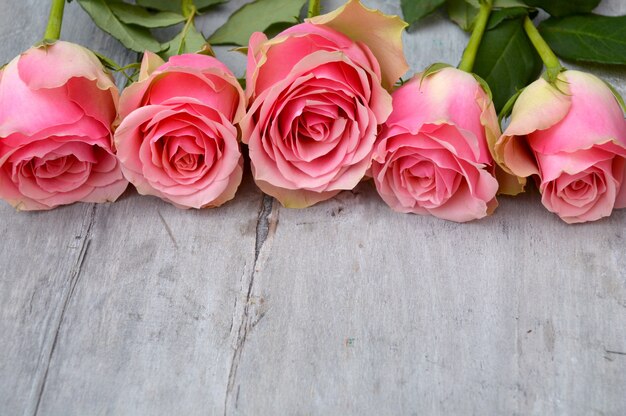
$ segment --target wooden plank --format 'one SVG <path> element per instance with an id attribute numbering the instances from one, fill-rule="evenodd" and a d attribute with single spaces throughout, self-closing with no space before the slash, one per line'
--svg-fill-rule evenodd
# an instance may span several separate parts
<path id="1" fill-rule="evenodd" d="M 617 211 L 611 219 L 576 227 L 568 226 L 544 210 L 536 193 L 515 199 L 501 198 L 501 206 L 494 217 L 464 226 L 431 218 L 394 214 L 380 202 L 370 184 L 361 186 L 356 194 L 345 193 L 326 203 L 300 212 L 275 207 L 270 217 L 277 225 L 261 253 L 253 279 L 252 296 L 262 300 L 253 305 L 246 319 L 246 336 L 236 363 L 237 370 L 228 393 L 228 413 L 242 414 L 626 414 L 626 356 L 626 262 L 623 255 L 626 211 Z M 405 50 L 414 73 L 434 62 L 457 63 L 468 37 L 441 15 L 435 13 L 405 37 Z M 614 84 L 621 93 L 626 92 L 626 70 L 594 66 L 591 70 Z M 596 12 L 607 14 L 626 14 L 626 3 L 608 0 Z M 379 6 L 388 13 L 399 13 L 397 2 L 368 1 L 369 6 Z"/>
<path id="2" fill-rule="evenodd" d="M 62 208 L 49 213 L 18 213 L 4 203 L 0 209 L 0 227 L 4 242 L 0 247 L 1 267 L 0 272 L 0 350 L 2 358 L 0 362 L 0 414 L 32 414 L 38 401 L 49 365 L 50 357 L 54 349 L 57 332 L 65 311 L 66 302 L 76 280 L 81 261 L 84 257 L 85 243 L 90 230 L 90 206 L 85 204 Z"/>
<path id="3" fill-rule="evenodd" d="M 78 204 L 42 213 L 19 213 L 2 201 L 0 208 L 0 227 L 4 242 L 0 247 L 0 353 L 0 415 L 35 414 L 45 384 L 51 358 L 54 354 L 60 325 L 65 318 L 66 308 L 80 274 L 81 265 L 86 253 L 93 223 L 94 205 Z M 40 40 L 47 22 L 48 2 L 39 0 L 26 0 L 18 2 L 1 2 L 0 7 L 0 63 L 7 62 Z M 128 62 L 131 56 L 106 35 L 92 28 L 90 21 L 77 4 L 73 3 L 66 8 L 66 23 L 63 28 L 63 39 L 80 43 L 109 54 L 118 62 Z"/>
<path id="4" fill-rule="evenodd" d="M 625 414 L 626 402 L 623 390 L 626 381 L 626 261 L 623 255 L 626 214 L 622 209 L 610 219 L 579 227 L 567 226 L 542 208 L 537 194 L 514 199 L 502 198 L 498 214 L 478 222 L 461 225 L 428 217 L 394 214 L 380 202 L 370 184 L 303 212 L 275 208 L 270 217 L 278 224 L 262 249 L 253 279 L 252 297 L 259 299 L 248 313 L 246 341 L 242 348 L 228 403 L 231 414 L 477 414 Z"/>
<path id="5" fill-rule="evenodd" d="M 153 197 L 141 197 L 134 194 L 111 206 L 99 207 L 94 222 L 90 246 L 58 336 L 39 410 L 41 414 L 83 415 L 88 414 L 223 414 L 226 387 L 244 312 L 247 307 L 251 273 L 254 262 L 258 219 L 262 196 L 249 181 L 235 201 L 219 209 L 182 211 Z"/>
<path id="6" fill-rule="evenodd" d="M 42 214 L 18 214 L 2 206 L 0 227 L 6 242 L 0 249 L 0 334 L 0 414 L 412 414 L 625 414 L 623 387 L 626 383 L 626 261 L 623 255 L 626 210 L 616 212 L 612 218 L 583 226 L 566 226 L 542 208 L 536 195 L 504 200 L 496 216 L 464 226 L 426 217 L 394 214 L 383 205 L 369 184 L 306 211 L 285 210 L 262 197 L 248 180 L 235 201 L 218 210 L 180 211 L 160 201 L 130 193 L 116 205 L 77 205 Z M 410 64 L 416 72 L 434 61 L 457 62 L 468 36 L 437 14 L 405 37 Z M 37 40 L 31 19 L 45 20 L 45 12 L 30 14 L 43 0 L 0 5 L 0 57 L 11 57 Z M 67 40 L 77 40 L 124 62 L 130 58 L 118 44 L 93 26 L 75 3 L 70 4 L 64 33 Z M 626 90 L 624 72 L 610 68 L 593 69 Z M 624 2 L 604 0 L 599 13 L 626 14 Z M 396 1 L 372 0 L 363 2 L 391 14 L 400 12 Z M 220 48 L 218 52 L 241 75 L 245 60 Z M 227 17 L 224 11 L 199 22 L 205 33 Z M 233 0 L 221 10 L 234 9 L 245 0 Z M 341 1 L 324 2 L 328 10 Z"/>

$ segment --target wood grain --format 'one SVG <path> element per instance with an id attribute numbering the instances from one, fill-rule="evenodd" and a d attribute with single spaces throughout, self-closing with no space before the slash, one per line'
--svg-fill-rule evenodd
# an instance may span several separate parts
<path id="1" fill-rule="evenodd" d="M 432 218 L 392 213 L 379 199 L 369 182 L 306 211 L 285 210 L 256 190 L 248 175 L 235 201 L 215 210 L 181 211 L 155 198 L 140 197 L 131 190 L 115 205 L 78 204 L 43 213 L 17 213 L 5 204 L 0 206 L 0 229 L 5 240 L 0 249 L 0 415 L 232 414 L 237 415 L 276 414 L 399 414 L 626 415 L 626 256 L 626 209 L 594 224 L 567 226 L 543 208 L 536 192 L 515 199 L 503 197 L 495 216 L 465 226 Z M 457 63 L 468 37 L 441 14 L 434 14 L 405 35 L 405 50 L 413 73 L 435 62 Z M 0 61 L 7 61 L 38 40 L 48 14 L 45 0 L 0 2 Z M 134 58 L 119 43 L 95 28 L 75 1 L 67 5 L 63 38 L 85 44 L 125 64 Z M 233 0 L 197 22 L 207 36 L 226 19 L 228 14 L 248 0 Z M 626 94 L 626 72 L 619 68 L 587 66 L 581 68 L 601 75 Z M 245 57 L 217 47 L 218 55 L 239 75 L 243 74 Z M 620 0 L 604 0 L 598 13 L 626 15 L 626 4 Z M 398 0 L 363 0 L 366 5 L 399 14 Z M 323 1 L 326 11 L 342 3 L 338 0 Z"/>
<path id="2" fill-rule="evenodd" d="M 254 266 L 257 224 L 263 196 L 248 182 L 237 200 L 219 210 L 181 211 L 155 198 L 132 194 L 113 205 L 98 208 L 94 221 L 90 249 L 66 312 L 66 319 L 59 332 L 57 345 L 41 400 L 40 413 L 72 415 L 101 414 L 223 414 L 228 377 L 237 348 L 242 317 L 247 309 L 251 272 Z"/>
<path id="3" fill-rule="evenodd" d="M 0 249 L 0 349 L 0 415 L 35 414 L 40 403 L 41 394 L 45 386 L 51 358 L 55 353 L 59 329 L 66 318 L 66 308 L 80 275 L 81 267 L 86 255 L 93 225 L 94 205 L 81 204 L 41 213 L 19 213 L 3 202 L 0 208 L 0 227 L 4 241 Z M 0 3 L 0 62 L 7 62 L 39 40 L 43 34 L 47 19 L 47 2 L 39 0 L 5 1 Z M 66 7 L 66 23 L 63 29 L 63 38 L 109 53 L 112 58 L 120 62 L 128 62 L 133 59 L 128 52 L 115 46 L 115 41 L 99 31 L 92 30 L 90 20 L 75 3 Z"/>
<path id="4" fill-rule="evenodd" d="M 566 226 L 542 208 L 537 194 L 502 200 L 498 215 L 464 226 L 427 217 L 392 214 L 375 196 L 375 191 L 367 184 L 328 203 L 303 211 L 281 209 L 272 213 L 278 226 L 261 258 L 252 289 L 253 296 L 263 299 L 249 316 L 249 330 L 239 363 L 230 410 L 234 414 L 539 414 L 623 414 L 625 410 L 626 360 L 619 353 L 626 345 L 626 260 L 620 251 L 624 241 L 625 211 L 618 212 L 609 220 L 581 227 Z"/>

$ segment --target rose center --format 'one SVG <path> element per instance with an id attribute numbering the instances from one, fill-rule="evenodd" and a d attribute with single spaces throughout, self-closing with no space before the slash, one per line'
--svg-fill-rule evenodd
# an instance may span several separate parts
<path id="1" fill-rule="evenodd" d="M 328 137 L 329 129 L 328 123 L 333 121 L 325 117 L 321 116 L 318 114 L 304 113 L 298 120 L 298 132 L 301 139 L 310 139 L 316 142 L 324 141 Z"/>
<path id="2" fill-rule="evenodd" d="M 204 161 L 204 155 L 200 154 L 192 154 L 184 152 L 178 152 L 170 159 L 171 163 L 175 166 L 178 171 L 195 171 Z"/>
<path id="3" fill-rule="evenodd" d="M 429 158 L 418 155 L 410 155 L 412 156 L 398 158 L 395 163 L 395 168 L 398 169 L 400 184 L 419 204 L 425 207 L 433 207 L 438 206 L 446 202 L 456 191 L 461 181 L 461 177 L 454 171 L 440 167 Z"/>
<path id="4" fill-rule="evenodd" d="M 426 189 L 430 189 L 434 185 L 434 181 L 435 169 L 431 162 L 424 161 L 420 161 L 409 169 L 405 170 L 406 174 L 407 180 L 416 185 L 420 188 Z"/>
<path id="5" fill-rule="evenodd" d="M 74 154 L 67 155 L 51 153 L 42 157 L 34 157 L 30 159 L 14 165 L 12 171 L 12 178 L 14 182 L 19 184 L 23 192 L 34 192 L 31 196 L 40 195 L 42 191 L 49 194 L 60 192 L 70 192 L 80 187 L 89 179 L 92 167 L 92 163 L 88 161 L 81 161 Z"/>
<path id="6" fill-rule="evenodd" d="M 572 202 L 576 201 L 583 202 L 588 202 L 591 200 L 595 199 L 598 188 L 598 184 L 600 181 L 596 173 L 590 174 L 575 180 L 568 184 L 563 190 L 561 196 Z"/>
<path id="7" fill-rule="evenodd" d="M 210 150 L 201 145 L 200 139 L 190 134 L 189 135 L 173 136 L 164 136 L 154 144 L 153 151 L 157 159 L 170 178 L 178 182 L 183 182 L 196 180 L 200 176 L 209 168 L 205 164 L 213 159 Z"/>
<path id="8" fill-rule="evenodd" d="M 39 178 L 54 178 L 62 175 L 66 172 L 74 167 L 75 163 L 79 163 L 74 155 L 67 156 L 63 156 L 52 159 L 33 158 L 30 162 L 33 175 Z"/>

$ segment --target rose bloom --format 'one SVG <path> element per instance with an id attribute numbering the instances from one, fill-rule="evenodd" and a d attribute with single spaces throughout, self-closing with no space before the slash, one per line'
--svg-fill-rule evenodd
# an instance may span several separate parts
<path id="1" fill-rule="evenodd" d="M 384 87 L 391 89 L 394 83 L 408 69 L 402 53 L 401 36 L 405 23 L 396 17 L 387 17 L 378 12 L 364 8 L 357 0 L 352 0 L 335 12 L 315 18 L 286 30 L 270 40 L 262 33 L 253 34 L 248 48 L 247 91 L 251 104 L 242 124 L 243 141 L 248 144 L 253 173 L 257 185 L 266 193 L 275 197 L 286 207 L 302 208 L 330 198 L 343 190 L 353 189 L 365 175 L 371 163 L 371 156 L 380 124 L 386 120 L 391 111 L 391 99 Z"/>
<path id="2" fill-rule="evenodd" d="M 115 143 L 124 174 L 136 187 L 140 194 L 157 196 L 181 208 L 198 208 L 218 206 L 233 198 L 242 178 L 243 160 L 239 145 L 236 124 L 245 113 L 245 96 L 237 80 L 224 64 L 212 57 L 199 54 L 187 54 L 173 57 L 166 63 L 153 53 L 145 52 L 138 81 L 123 91 L 120 101 L 120 113 L 121 123 L 115 134 Z"/>
<path id="3" fill-rule="evenodd" d="M 510 124 L 495 146 L 496 157 L 503 167 L 519 177 L 534 177 L 542 195 L 542 202 L 548 210 L 557 214 L 567 223 L 575 223 L 597 220 L 610 214 L 614 208 L 626 207 L 626 191 L 623 186 L 626 150 L 626 122 L 618 101 L 608 86 L 601 80 L 590 74 L 569 70 L 560 74 L 555 87 L 542 78 L 534 82 L 523 91 L 514 105 Z"/>
<path id="4" fill-rule="evenodd" d="M 489 96 L 473 75 L 450 66 L 428 75 L 419 74 L 393 93 L 393 112 L 385 124 L 373 155 L 372 173 L 377 190 L 385 202 L 394 210 L 405 213 L 430 214 L 443 219 L 461 222 L 482 218 L 492 213 L 497 206 L 496 196 L 499 186 L 494 174 L 493 160 L 488 148 L 487 140 L 496 140 L 500 132 L 493 104 Z"/>
<path id="5" fill-rule="evenodd" d="M 123 193 L 128 183 L 123 177 L 112 147 L 112 124 L 115 120 L 118 91 L 113 80 L 93 53 L 87 49 L 72 43 L 57 41 L 53 43 L 32 48 L 12 60 L 0 73 L 0 196 L 19 210 L 45 210 L 79 201 L 95 203 L 114 201 Z"/>

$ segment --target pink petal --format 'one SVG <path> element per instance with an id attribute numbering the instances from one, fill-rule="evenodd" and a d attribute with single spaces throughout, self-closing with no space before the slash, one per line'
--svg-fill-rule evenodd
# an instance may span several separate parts
<path id="1" fill-rule="evenodd" d="M 288 208 L 300 209 L 309 207 L 318 203 L 332 198 L 337 195 L 340 191 L 322 192 L 317 192 L 302 190 L 288 190 L 274 186 L 264 181 L 256 179 L 256 174 L 255 176 L 255 182 L 260 189 L 265 193 L 277 199 L 281 203 L 283 207 Z"/>
<path id="2" fill-rule="evenodd" d="M 586 149 L 596 145 L 614 141 L 626 149 L 626 123 L 621 107 L 612 93 L 605 83 L 593 75 L 577 71 L 567 71 L 562 74 L 568 83 L 571 105 L 567 115 L 549 129 L 534 132 L 530 135 L 528 140 L 532 148 L 541 153 L 547 154 L 561 152 L 570 152 L 581 149 Z"/>
<path id="3" fill-rule="evenodd" d="M 54 44 L 34 47 L 23 53 L 19 59 L 18 65 L 20 77 L 28 87 L 34 90 L 43 89 L 53 89 L 65 85 L 70 78 L 81 77 L 97 82 L 98 87 L 103 90 L 116 90 L 115 84 L 111 76 L 104 72 L 104 68 L 98 58 L 89 50 L 81 46 L 69 42 L 57 41 Z"/>
<path id="4" fill-rule="evenodd" d="M 15 133 L 20 133 L 27 136 L 33 135 L 40 131 L 53 126 L 71 124 L 78 121 L 83 115 L 82 109 L 75 103 L 67 99 L 67 94 L 65 88 L 49 89 L 36 91 L 32 90 L 23 82 L 18 73 L 18 63 L 20 58 L 16 58 L 5 68 L 0 86 L 0 137 L 5 137 Z"/>
<path id="5" fill-rule="evenodd" d="M 312 24 L 327 26 L 345 34 L 356 42 L 361 42 L 369 48 L 380 63 L 382 71 L 383 84 L 388 90 L 392 89 L 395 83 L 409 68 L 404 56 L 402 42 L 402 36 L 407 24 L 398 17 L 385 15 L 377 10 L 365 8 L 359 0 L 349 0 L 345 5 L 330 13 L 309 19 Z"/>

